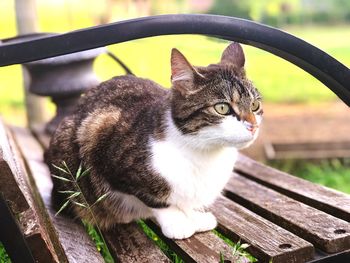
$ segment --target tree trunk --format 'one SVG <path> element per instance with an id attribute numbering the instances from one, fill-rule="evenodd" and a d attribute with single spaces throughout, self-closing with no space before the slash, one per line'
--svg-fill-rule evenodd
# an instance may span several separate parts
<path id="1" fill-rule="evenodd" d="M 17 29 L 17 35 L 33 33 L 38 31 L 38 27 L 36 7 L 36 0 L 15 0 L 16 19 Z M 31 128 L 35 126 L 44 122 L 44 99 L 29 92 L 30 77 L 26 70 L 22 65 L 22 71 L 24 87 L 27 124 Z"/>

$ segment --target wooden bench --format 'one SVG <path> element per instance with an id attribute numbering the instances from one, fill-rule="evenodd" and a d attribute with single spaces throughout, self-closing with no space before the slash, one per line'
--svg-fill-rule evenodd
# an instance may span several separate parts
<path id="1" fill-rule="evenodd" d="M 236 165 L 231 178 L 223 193 L 212 207 L 212 211 L 217 217 L 219 224 L 217 231 L 196 234 L 187 240 L 169 240 L 163 236 L 157 224 L 150 220 L 144 222 L 161 240 L 185 262 L 235 262 L 239 260 L 233 257 L 233 250 L 227 239 L 249 244 L 247 251 L 257 258 L 259 262 L 287 263 L 292 262 L 350 262 L 350 196 L 306 181 L 271 168 L 241 155 Z M 60 215 L 56 216 L 51 206 L 50 197 L 52 185 L 48 168 L 43 161 L 43 150 L 48 147 L 49 139 L 42 129 L 7 128 L 0 122 L 0 216 L 1 222 L 0 237 L 15 262 L 100 262 L 104 261 L 82 224 Z M 89 49 L 139 38 L 167 34 L 200 34 L 219 37 L 252 45 L 277 55 L 293 63 L 313 75 L 332 90 L 346 103 L 350 106 L 350 78 L 349 69 L 328 55 L 307 43 L 281 31 L 245 20 L 232 18 L 207 15 L 166 15 L 119 22 L 88 29 L 84 29 L 59 35 L 43 37 L 19 43 L 6 41 L 0 46 L 0 66 L 6 66 Z M 147 237 L 137 222 L 125 225 L 118 225 L 110 231 L 103 233 L 115 262 L 167 262 L 171 261 L 153 241 Z"/>
<path id="2" fill-rule="evenodd" d="M 266 166 L 241 155 L 223 194 L 211 208 L 219 223 L 217 231 L 234 242 L 240 241 L 250 245 L 246 250 L 261 262 L 325 262 L 337 262 L 326 260 L 333 255 L 333 259 L 350 260 L 350 196 L 309 182 Z M 48 146 L 49 138 L 39 129 L 32 131 L 23 128 L 13 127 L 7 128 L 0 123 L 1 153 L 1 181 L 17 180 L 0 188 L 7 201 L 15 204 L 12 209 L 19 216 L 21 224 L 33 222 L 37 225 L 35 233 L 28 236 L 39 235 L 41 241 L 26 239 L 34 258 L 39 262 L 105 262 L 81 223 L 60 215 L 56 216 L 50 205 L 51 184 L 49 171 L 43 160 L 43 151 Z M 138 224 L 133 223 L 125 225 L 118 225 L 112 230 L 104 233 L 105 240 L 116 262 L 171 262 L 158 246 L 144 234 Z M 186 240 L 171 240 L 164 237 L 159 228 L 153 221 L 149 220 L 145 223 L 181 258 L 186 262 L 219 262 L 221 253 L 226 262 L 234 262 L 232 248 L 214 232 L 199 233 Z M 26 190 L 21 192 L 30 205 L 25 205 L 23 209 L 14 208 L 25 202 L 16 194 L 15 198 L 9 194 L 14 193 L 17 186 L 22 186 L 25 181 Z M 27 209 L 33 209 L 32 219 L 22 216 Z M 4 164 L 14 168 L 6 171 Z M 23 233 L 27 236 L 27 230 L 23 227 Z"/>

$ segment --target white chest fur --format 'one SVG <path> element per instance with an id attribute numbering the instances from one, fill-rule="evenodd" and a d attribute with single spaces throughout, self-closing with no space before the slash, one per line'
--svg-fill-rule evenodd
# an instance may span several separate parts
<path id="1" fill-rule="evenodd" d="M 168 200 L 169 204 L 175 205 L 185 211 L 188 209 L 200 209 L 210 205 L 220 193 L 230 177 L 234 164 L 237 158 L 237 150 L 232 147 L 223 147 L 209 150 L 192 148 L 188 141 L 184 141 L 183 135 L 179 135 L 178 132 L 173 130 L 165 140 L 151 142 L 152 160 L 152 168 L 169 183 L 172 190 L 171 194 Z"/>

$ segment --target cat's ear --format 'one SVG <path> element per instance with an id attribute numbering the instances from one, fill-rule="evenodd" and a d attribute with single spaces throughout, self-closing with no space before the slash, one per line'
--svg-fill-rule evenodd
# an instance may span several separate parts
<path id="1" fill-rule="evenodd" d="M 174 48 L 173 47 L 171 54 L 171 78 L 172 82 L 174 82 L 184 80 L 193 80 L 194 76 L 195 73 L 196 75 L 196 71 L 193 67 L 187 60 L 181 52 Z"/>
<path id="2" fill-rule="evenodd" d="M 224 51 L 222 55 L 220 64 L 232 64 L 238 67 L 239 68 L 243 68 L 245 63 L 245 58 L 243 50 L 240 44 L 235 42 L 232 42 Z"/>

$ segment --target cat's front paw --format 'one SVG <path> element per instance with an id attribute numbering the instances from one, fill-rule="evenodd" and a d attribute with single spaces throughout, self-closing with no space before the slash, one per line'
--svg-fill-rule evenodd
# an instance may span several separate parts
<path id="1" fill-rule="evenodd" d="M 163 234 L 167 237 L 173 239 L 183 239 L 187 238 L 191 236 L 195 233 L 196 229 L 193 221 L 189 218 L 187 216 L 184 212 L 175 207 L 168 207 L 170 208 L 158 209 L 153 209 L 154 216 L 159 224 L 161 228 Z"/>
<path id="2" fill-rule="evenodd" d="M 196 229 L 194 227 L 191 223 L 190 221 L 189 221 L 181 223 L 182 222 L 175 222 L 172 224 L 168 224 L 162 227 L 162 233 L 167 237 L 173 239 L 183 239 L 188 238 L 194 234 Z"/>
<path id="3" fill-rule="evenodd" d="M 208 212 L 204 212 L 194 211 L 189 215 L 191 220 L 192 220 L 197 232 L 202 232 L 211 230 L 217 227 L 217 221 L 215 217 L 212 213 Z"/>

